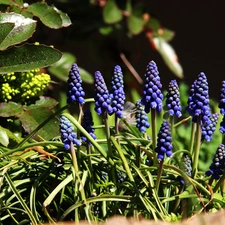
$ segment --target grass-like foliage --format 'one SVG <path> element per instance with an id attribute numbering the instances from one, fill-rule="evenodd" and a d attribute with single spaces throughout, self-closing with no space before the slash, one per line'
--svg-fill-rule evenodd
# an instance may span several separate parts
<path id="1" fill-rule="evenodd" d="M 64 221 L 74 220 L 103 221 L 114 215 L 132 216 L 136 218 L 143 217 L 156 220 L 178 221 L 198 213 L 207 212 L 218 210 L 225 206 L 223 195 L 225 149 L 223 136 L 224 118 L 220 125 L 225 108 L 224 81 L 221 91 L 221 96 L 217 103 L 209 100 L 207 77 L 204 73 L 200 73 L 191 87 L 189 97 L 185 91 L 184 86 L 179 87 L 175 80 L 171 81 L 164 93 L 160 81 L 158 68 L 152 60 L 147 66 L 143 91 L 143 95 L 137 103 L 125 102 L 123 75 L 121 68 L 116 66 L 112 75 L 111 89 L 107 88 L 103 76 L 98 70 L 95 74 L 95 98 L 85 98 L 85 91 L 82 87 L 82 82 L 78 67 L 74 64 L 71 69 L 68 80 L 68 104 L 38 123 L 36 129 L 19 135 L 13 131 L 21 125 L 13 123 L 10 115 L 21 118 L 7 111 L 7 116 L 1 115 L 4 119 L 4 125 L 7 124 L 0 134 L 9 136 L 9 143 L 0 146 L 0 221 L 4 224 L 36 224 L 45 222 Z M 57 118 L 58 135 L 49 140 L 44 135 L 38 135 L 50 122 Z M 63 111 L 69 108 L 74 108 L 77 112 L 77 117 Z M 22 124 L 30 123 L 24 119 Z"/>

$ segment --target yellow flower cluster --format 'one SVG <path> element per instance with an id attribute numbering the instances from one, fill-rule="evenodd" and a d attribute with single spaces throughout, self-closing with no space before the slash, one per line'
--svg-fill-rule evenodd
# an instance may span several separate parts
<path id="1" fill-rule="evenodd" d="M 49 84 L 50 80 L 50 76 L 49 75 L 44 73 L 40 73 L 40 69 L 37 69 L 26 72 L 18 72 L 5 74 L 1 76 L 0 77 L 0 101 L 4 101 L 6 102 L 11 101 L 24 102 L 28 99 L 41 96 L 46 88 Z"/>

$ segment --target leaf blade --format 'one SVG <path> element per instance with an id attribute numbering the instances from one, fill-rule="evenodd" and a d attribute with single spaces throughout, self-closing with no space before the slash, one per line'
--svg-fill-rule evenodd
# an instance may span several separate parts
<path id="1" fill-rule="evenodd" d="M 54 63 L 60 59 L 62 55 L 63 54 L 59 51 L 51 47 L 43 45 L 26 44 L 21 46 L 11 48 L 2 52 L 0 52 L 0 74 L 2 74 L 12 72 L 19 72 L 26 71 L 38 68 L 42 68 L 50 65 Z"/>

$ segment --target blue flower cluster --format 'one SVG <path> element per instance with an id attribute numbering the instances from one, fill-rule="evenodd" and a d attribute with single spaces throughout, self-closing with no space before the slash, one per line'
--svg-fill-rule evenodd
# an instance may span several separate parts
<path id="1" fill-rule="evenodd" d="M 140 132 L 145 133 L 147 128 L 151 127 L 150 126 L 149 122 L 148 121 L 148 117 L 145 111 L 144 112 L 144 107 L 141 102 L 140 99 L 138 102 L 137 100 L 136 107 L 135 115 L 136 121 L 136 126 L 139 130 Z"/>
<path id="2" fill-rule="evenodd" d="M 223 115 L 225 115 L 225 80 L 223 81 L 222 82 L 222 86 L 221 90 L 219 103 L 220 113 Z"/>
<path id="3" fill-rule="evenodd" d="M 209 169 L 206 173 L 207 176 L 211 176 L 212 175 L 214 179 L 218 179 L 221 177 L 219 176 L 223 174 L 223 171 L 225 167 L 225 145 L 222 144 L 221 143 L 217 149 L 216 153 L 214 157 L 213 162 L 210 167 L 210 171 Z"/>
<path id="4" fill-rule="evenodd" d="M 190 95 L 188 99 L 188 107 L 186 108 L 192 117 L 192 121 L 195 122 L 197 122 L 197 117 L 201 115 L 201 119 L 202 123 L 209 123 L 210 110 L 209 103 L 208 84 L 206 75 L 202 72 L 198 75 L 197 81 L 196 79 L 195 81 L 191 87 L 190 94 Z"/>
<path id="5" fill-rule="evenodd" d="M 164 120 L 160 128 L 160 129 L 157 140 L 157 146 L 155 150 L 158 154 L 159 155 L 157 157 L 160 161 L 164 159 L 166 153 L 167 158 L 172 156 L 172 149 L 173 149 L 172 145 L 172 141 L 170 123 L 166 120 Z"/>
<path id="6" fill-rule="evenodd" d="M 223 116 L 223 118 L 220 124 L 220 132 L 223 134 L 225 134 L 225 81 L 222 81 L 222 86 L 221 91 L 219 104 L 220 112 Z"/>
<path id="7" fill-rule="evenodd" d="M 192 175 L 192 161 L 188 154 L 187 153 L 183 153 L 181 160 L 182 161 L 181 164 L 182 162 L 181 166 L 181 170 L 184 171 L 190 178 Z M 183 178 L 184 177 L 178 176 L 177 178 L 179 182 L 183 185 L 185 184 L 185 182 Z"/>
<path id="8" fill-rule="evenodd" d="M 150 61 L 148 65 L 147 66 L 145 76 L 145 85 L 143 94 L 142 103 L 145 107 L 145 111 L 148 113 L 150 110 L 151 109 L 155 109 L 159 112 L 163 111 L 162 110 L 162 105 L 163 95 L 161 91 L 162 87 L 162 83 L 161 85 L 158 69 L 156 64 L 154 61 Z"/>
<path id="9" fill-rule="evenodd" d="M 202 136 L 201 140 L 204 141 L 204 140 L 209 141 L 211 141 L 212 137 L 213 134 L 216 129 L 217 121 L 218 123 L 219 113 L 214 113 L 209 116 L 209 123 L 206 123 L 202 125 Z"/>
<path id="10" fill-rule="evenodd" d="M 94 95 L 95 103 L 95 111 L 96 111 L 98 115 L 100 115 L 107 111 L 110 115 L 113 113 L 113 109 L 110 104 L 111 104 L 111 99 L 109 93 L 109 92 L 105 83 L 104 79 L 102 75 L 99 71 L 96 71 L 95 74 L 95 97 Z"/>
<path id="11" fill-rule="evenodd" d="M 62 142 L 64 143 L 64 148 L 69 151 L 71 143 L 75 144 L 75 145 L 79 146 L 81 145 L 81 141 L 75 138 L 77 138 L 77 137 L 73 127 L 71 123 L 68 118 L 62 115 L 61 117 L 60 115 L 60 130 Z"/>
<path id="12" fill-rule="evenodd" d="M 117 65 L 114 69 L 114 73 L 112 79 L 112 83 L 111 81 L 112 86 L 110 92 L 110 94 L 112 101 L 111 105 L 113 109 L 113 113 L 115 113 L 118 118 L 122 118 L 123 117 L 123 113 L 122 112 L 124 108 L 124 104 L 125 96 L 124 87 L 123 76 L 122 72 L 121 67 Z"/>
<path id="13" fill-rule="evenodd" d="M 84 113 L 82 121 L 82 125 L 84 129 L 88 132 L 93 139 L 96 139 L 96 135 L 94 133 L 94 129 L 91 127 L 94 125 L 92 115 L 89 109 L 88 108 L 85 112 L 84 110 Z M 84 142 L 87 142 L 87 137 L 83 135 L 81 137 Z M 88 144 L 91 144 L 89 141 Z"/>
<path id="14" fill-rule="evenodd" d="M 84 104 L 85 101 L 84 100 L 85 93 L 83 90 L 82 85 L 82 81 L 81 79 L 79 70 L 77 64 L 74 63 L 69 73 L 68 82 L 67 80 L 68 86 L 67 99 L 67 103 L 70 104 L 73 102 L 77 102 L 80 104 Z"/>
<path id="15" fill-rule="evenodd" d="M 168 110 L 168 112 L 170 116 L 174 116 L 174 115 L 178 117 L 178 118 L 182 116 L 181 109 L 182 111 L 182 108 L 180 104 L 180 97 L 179 88 L 177 83 L 176 80 L 173 80 L 169 83 L 168 92 L 166 96 L 166 103 Z"/>

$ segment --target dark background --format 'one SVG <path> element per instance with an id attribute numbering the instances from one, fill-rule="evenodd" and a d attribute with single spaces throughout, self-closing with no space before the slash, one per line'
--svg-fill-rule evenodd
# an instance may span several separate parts
<path id="1" fill-rule="evenodd" d="M 154 0 L 143 1 L 150 14 L 156 17 L 161 23 L 165 27 L 175 31 L 176 35 L 170 43 L 174 48 L 178 56 L 184 71 L 184 81 L 190 85 L 196 78 L 199 73 L 203 72 L 207 75 L 210 89 L 210 97 L 218 99 L 221 86 L 221 82 L 225 79 L 225 57 L 224 53 L 225 29 L 225 18 L 223 1 L 208 1 Z M 70 6 L 63 10 L 69 14 L 73 21 L 73 26 L 56 31 L 51 30 L 50 37 L 48 33 L 47 40 L 42 35 L 46 42 L 53 43 L 59 50 L 73 52 L 76 56 L 78 65 L 86 69 L 92 74 L 97 70 L 101 71 L 104 77 L 108 77 L 108 82 L 110 82 L 113 67 L 117 64 L 121 65 L 125 74 L 125 79 L 129 81 L 128 83 L 141 92 L 142 87 L 140 87 L 133 76 L 129 72 L 118 55 L 123 52 L 143 79 L 146 66 L 149 61 L 153 60 L 157 63 L 164 89 L 165 89 L 171 79 L 177 79 L 179 83 L 181 80 L 174 75 L 167 67 L 158 53 L 152 49 L 149 42 L 143 34 L 128 39 L 126 32 L 112 36 L 103 36 L 99 34 L 97 29 L 91 27 L 95 19 L 99 19 L 98 15 L 89 18 L 89 14 L 81 7 L 80 1 L 76 1 L 76 11 L 70 14 Z M 77 26 L 79 19 L 86 20 L 82 27 Z M 90 32 L 83 33 L 84 28 L 88 28 Z"/>

